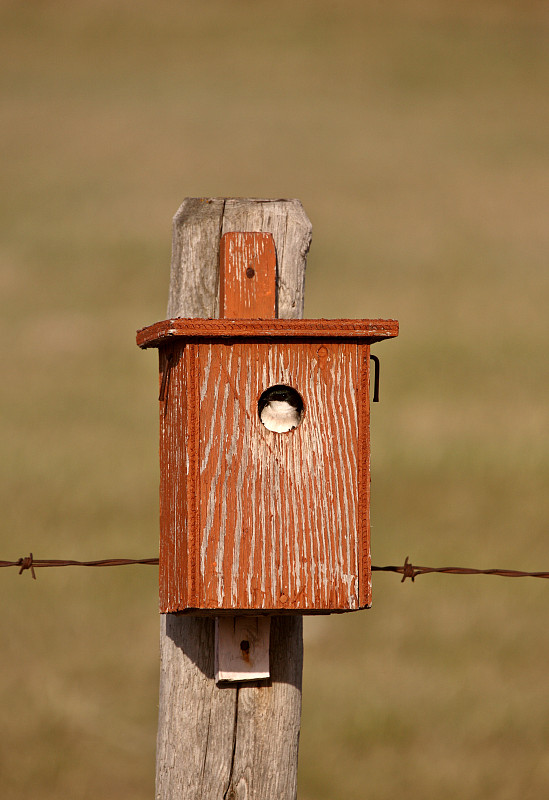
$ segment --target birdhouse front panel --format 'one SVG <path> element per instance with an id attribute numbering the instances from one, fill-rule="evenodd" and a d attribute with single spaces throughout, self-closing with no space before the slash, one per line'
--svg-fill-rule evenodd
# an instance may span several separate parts
<path id="1" fill-rule="evenodd" d="M 198 605 L 208 608 L 249 609 L 358 608 L 361 576 L 358 565 L 368 542 L 367 520 L 359 515 L 359 416 L 361 403 L 368 403 L 367 386 L 368 348 L 353 344 L 269 343 L 252 341 L 198 346 L 197 358 L 199 402 L 198 444 L 200 471 L 198 478 L 200 517 L 198 536 Z M 265 427 L 258 410 L 258 399 L 271 387 L 291 387 L 302 400 L 302 410 L 296 427 L 279 432 Z M 365 465 L 368 461 L 368 449 L 365 435 L 361 455 Z M 361 371 L 361 358 L 365 358 L 366 370 Z"/>

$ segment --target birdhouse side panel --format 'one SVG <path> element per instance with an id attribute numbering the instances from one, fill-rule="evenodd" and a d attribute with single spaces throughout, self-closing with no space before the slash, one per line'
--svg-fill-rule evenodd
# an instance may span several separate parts
<path id="1" fill-rule="evenodd" d="M 358 528 L 359 542 L 358 550 L 359 554 L 359 608 L 371 607 L 372 597 L 371 564 L 370 531 L 370 491 L 371 483 L 370 448 L 370 344 L 364 344 L 358 347 L 360 376 L 358 398 L 358 427 L 359 431 L 358 450 L 358 486 L 359 496 L 358 500 L 359 514 Z"/>
<path id="2" fill-rule="evenodd" d="M 193 471 L 190 467 L 193 455 L 193 426 L 189 424 L 192 409 L 189 400 L 189 392 L 193 385 L 192 377 L 193 347 L 180 344 L 162 348 L 159 352 L 159 384 L 164 395 L 160 403 L 160 542 L 159 565 L 160 611 L 167 612 L 182 610 L 197 603 L 192 593 L 196 586 L 196 562 L 192 553 L 196 551 L 192 534 L 197 525 L 192 522 L 196 518 L 197 502 L 193 497 Z"/>
<path id="3" fill-rule="evenodd" d="M 365 348 L 354 343 L 282 342 L 276 344 L 249 340 L 245 342 L 203 344 L 199 346 L 200 452 L 199 599 L 200 608 L 238 609 L 349 610 L 364 606 L 361 571 L 369 566 L 368 509 L 360 509 L 360 503 L 369 501 L 361 486 L 366 474 L 359 461 L 365 458 L 369 466 L 369 443 L 367 430 L 359 433 L 359 418 L 367 426 L 367 379 L 361 354 Z M 267 388 L 281 384 L 295 388 L 303 398 L 304 412 L 301 424 L 294 430 L 281 434 L 267 429 L 258 418 L 258 398 Z"/>

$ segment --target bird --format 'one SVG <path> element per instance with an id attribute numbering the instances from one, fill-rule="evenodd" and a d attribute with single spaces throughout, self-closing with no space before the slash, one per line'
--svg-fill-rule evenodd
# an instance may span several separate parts
<path id="1" fill-rule="evenodd" d="M 283 385 L 275 385 L 264 391 L 258 401 L 258 411 L 261 422 L 267 429 L 278 433 L 287 432 L 297 427 L 301 422 L 303 414 L 303 401 L 296 389 Z"/>

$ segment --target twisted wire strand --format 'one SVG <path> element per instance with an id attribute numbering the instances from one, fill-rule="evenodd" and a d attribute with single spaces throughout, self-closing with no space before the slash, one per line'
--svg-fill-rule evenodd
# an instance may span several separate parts
<path id="1" fill-rule="evenodd" d="M 108 566 L 120 566 L 140 564 L 147 564 L 158 565 L 160 559 L 156 558 L 132 559 L 116 558 L 87 561 L 55 559 L 35 559 L 31 552 L 28 556 L 22 557 L 14 561 L 0 560 L 0 567 L 19 567 L 19 574 L 21 574 L 26 570 L 30 570 L 33 578 L 36 579 L 35 568 L 51 567 L 72 566 L 103 567 Z"/>
<path id="2" fill-rule="evenodd" d="M 407 556 L 403 565 L 371 566 L 372 571 L 394 572 L 402 575 L 402 583 L 408 578 L 414 581 L 417 576 L 432 573 L 459 575 L 492 575 L 513 578 L 524 577 L 549 578 L 549 571 L 541 571 L 531 572 L 508 569 L 484 569 L 460 567 L 434 567 L 413 565 Z M 36 579 L 35 568 L 70 566 L 105 567 L 142 564 L 147 565 L 159 565 L 159 558 L 128 559 L 124 558 L 116 558 L 87 561 L 55 559 L 35 559 L 31 552 L 28 556 L 22 557 L 14 561 L 0 560 L 0 567 L 19 567 L 19 575 L 29 569 L 34 580 Z"/>

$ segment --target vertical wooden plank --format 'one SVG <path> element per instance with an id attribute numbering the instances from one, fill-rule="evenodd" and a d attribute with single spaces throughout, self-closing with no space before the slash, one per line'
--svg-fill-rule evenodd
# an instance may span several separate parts
<path id="1" fill-rule="evenodd" d="M 187 425 L 186 448 L 187 494 L 187 518 L 188 534 L 187 538 L 188 558 L 187 584 L 188 588 L 188 605 L 195 608 L 198 604 L 198 597 L 200 582 L 200 571 L 198 557 L 200 530 L 200 513 L 199 508 L 200 486 L 200 466 L 199 423 L 197 411 L 199 407 L 199 350 L 197 345 L 189 342 L 186 347 L 186 361 Z M 177 447 L 181 448 L 183 440 L 179 440 Z"/>
<path id="2" fill-rule="evenodd" d="M 159 385 L 162 398 L 159 405 L 160 429 L 160 552 L 159 562 L 160 608 L 162 612 L 173 609 L 176 600 L 187 605 L 188 548 L 187 486 L 186 454 L 177 444 L 187 439 L 187 370 L 188 351 L 183 345 L 174 344 L 159 350 Z"/>
<path id="3" fill-rule="evenodd" d="M 359 586 L 359 599 L 362 607 L 371 605 L 371 563 L 370 540 L 370 426 L 369 377 L 370 345 L 361 345 L 359 349 L 360 357 L 360 370 L 361 376 L 358 396 L 360 437 L 359 442 L 359 502 L 361 511 L 359 523 L 359 563 L 360 567 Z"/>
<path id="4" fill-rule="evenodd" d="M 252 318 L 273 319 L 276 315 L 276 255 L 273 237 L 268 233 L 234 232 L 222 235 L 220 245 L 220 318 Z"/>
<path id="5" fill-rule="evenodd" d="M 156 796 L 157 800 L 208 800 L 218 797 L 227 800 L 295 800 L 297 792 L 297 754 L 301 710 L 302 620 L 299 616 L 273 618 L 271 632 L 271 681 L 269 686 L 219 689 L 214 683 L 214 619 L 174 614 L 161 615 L 161 661 Z M 219 315 L 218 268 L 220 236 L 226 231 L 256 231 L 272 233 L 278 256 L 278 311 L 281 318 L 298 318 L 302 316 L 305 261 L 311 238 L 311 226 L 298 200 L 276 201 L 206 199 L 192 198 L 185 201 L 175 216 L 168 317 L 214 317 Z"/>

